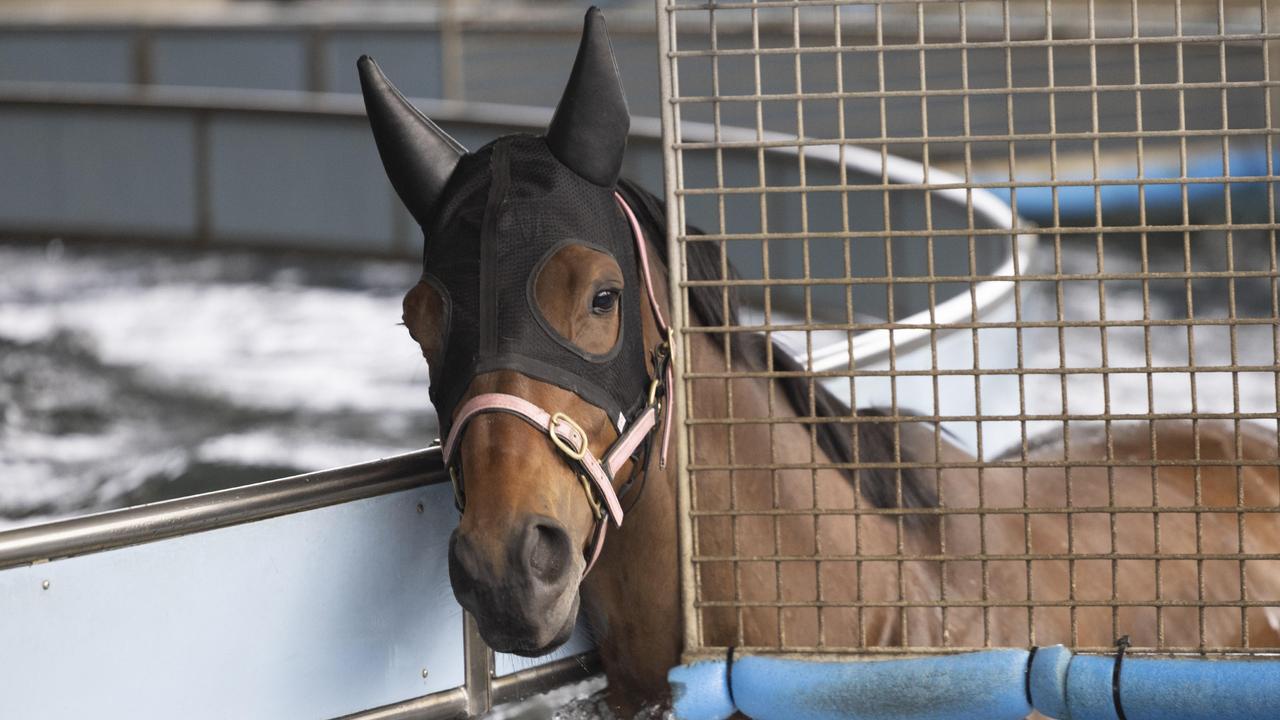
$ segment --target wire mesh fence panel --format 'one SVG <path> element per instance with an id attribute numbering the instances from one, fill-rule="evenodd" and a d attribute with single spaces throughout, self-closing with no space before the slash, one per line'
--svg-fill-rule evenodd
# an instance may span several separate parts
<path id="1" fill-rule="evenodd" d="M 1272 0 L 974 0 L 966 2 L 703 2 L 658 0 L 669 205 L 680 338 L 681 490 L 687 652 L 692 656 L 739 648 L 760 651 L 903 654 L 1057 643 L 1102 652 L 1127 634 L 1134 652 L 1222 654 L 1280 648 L 1280 483 L 1277 424 L 1280 303 L 1277 292 L 1274 86 L 1280 74 L 1280 4 Z"/>

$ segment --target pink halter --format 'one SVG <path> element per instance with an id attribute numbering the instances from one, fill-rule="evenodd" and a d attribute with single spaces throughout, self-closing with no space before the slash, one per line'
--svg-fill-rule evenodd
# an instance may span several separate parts
<path id="1" fill-rule="evenodd" d="M 665 358 L 657 370 L 661 377 L 653 379 L 644 407 L 627 425 L 599 460 L 592 452 L 586 434 L 579 425 L 562 412 L 550 412 L 520 397 L 501 393 L 487 393 L 472 397 L 457 410 L 457 415 L 443 448 L 444 461 L 450 472 L 458 505 L 463 507 L 463 495 L 455 470 L 454 460 L 464 429 L 474 417 L 486 413 L 501 412 L 515 415 L 546 434 L 552 443 L 578 472 L 595 515 L 595 525 L 589 559 L 583 576 L 590 571 L 601 553 L 609 520 L 620 527 L 623 520 L 623 511 L 613 483 L 616 474 L 654 430 L 661 412 L 663 425 L 659 467 L 665 469 L 671 430 L 669 406 L 672 390 L 670 329 L 663 317 L 654 291 L 644 235 L 636 217 L 621 195 L 615 192 L 615 197 L 628 220 L 635 240 L 643 282 L 655 322 L 663 339 L 655 351 L 654 358 Z"/>

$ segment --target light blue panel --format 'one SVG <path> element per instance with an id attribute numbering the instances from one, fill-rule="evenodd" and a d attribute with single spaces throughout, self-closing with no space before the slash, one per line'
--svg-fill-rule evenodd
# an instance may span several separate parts
<path id="1" fill-rule="evenodd" d="M 808 661 L 749 656 L 736 659 L 730 673 L 731 693 L 740 711 L 757 720 L 1020 720 L 1032 711 L 1025 694 L 1025 677 L 1029 652 L 1022 650 L 994 650 L 960 655 L 897 660 L 838 662 Z"/>
<path id="2" fill-rule="evenodd" d="M 288 118 L 258 117 L 218 118 L 210 127 L 212 170 L 212 225 L 214 234 L 221 239 L 381 253 L 395 250 L 392 216 L 399 203 L 387 181 L 365 120 L 354 118 L 316 118 L 304 124 Z"/>
<path id="3" fill-rule="evenodd" d="M 328 718 L 463 685 L 462 614 L 448 591 L 446 541 L 456 522 L 448 484 L 415 489 L 297 514 L 111 551 L 0 572 L 0 718 Z"/>
<path id="4" fill-rule="evenodd" d="M 13 108 L 0 111 L 0 200 L 0 226 L 108 234 L 192 235 L 195 225 L 193 125 L 189 119 L 175 114 L 95 110 L 59 111 Z"/>
<path id="5" fill-rule="evenodd" d="M 155 84 L 291 90 L 306 90 L 306 37 L 300 33 L 285 31 L 229 31 L 174 31 L 158 33 L 152 42 L 152 80 Z"/>
<path id="6" fill-rule="evenodd" d="M 81 32 L 55 31 L 0 31 L 0 81 L 33 82 L 127 83 L 134 81 L 133 53 L 130 33 L 105 31 Z"/>
<path id="7" fill-rule="evenodd" d="M 359 93 L 360 89 L 356 68 L 356 60 L 363 54 L 373 56 L 386 74 L 407 97 L 424 98 L 443 98 L 443 80 L 440 39 L 437 32 L 366 32 L 340 31 L 330 35 L 325 42 L 324 59 L 325 90 L 332 92 Z"/>
<path id="8" fill-rule="evenodd" d="M 500 677 L 558 660 L 585 653 L 593 649 L 593 645 L 590 641 L 584 618 L 580 616 L 573 634 L 565 644 L 548 654 L 535 658 L 530 658 L 504 653 L 494 653 L 494 675 Z"/>

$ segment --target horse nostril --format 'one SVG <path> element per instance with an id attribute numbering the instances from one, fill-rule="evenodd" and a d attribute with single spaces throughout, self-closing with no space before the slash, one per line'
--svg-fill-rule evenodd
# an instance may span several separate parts
<path id="1" fill-rule="evenodd" d="M 572 556 L 571 543 L 567 532 L 559 523 L 549 518 L 539 518 L 532 521 L 526 530 L 525 543 L 525 560 L 532 575 L 545 583 L 553 584 L 562 579 L 570 568 Z"/>
<path id="2" fill-rule="evenodd" d="M 456 597 L 463 604 L 472 597 L 476 576 L 477 564 L 474 549 L 470 543 L 455 530 L 449 539 L 448 566 L 451 583 Z"/>

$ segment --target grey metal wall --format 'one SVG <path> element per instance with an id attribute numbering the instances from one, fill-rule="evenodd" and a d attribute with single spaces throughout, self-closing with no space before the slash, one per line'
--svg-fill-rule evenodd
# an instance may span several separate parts
<path id="1" fill-rule="evenodd" d="M 230 25 L 12 25 L 0 28 L 0 82 L 126 83 L 300 91 L 354 92 L 358 87 L 353 63 L 362 54 L 372 54 L 409 97 L 450 98 L 447 75 L 459 75 L 453 99 L 549 107 L 557 101 L 579 40 L 576 10 L 549 22 L 518 24 L 472 20 L 454 35 L 436 22 L 379 20 L 303 24 L 284 22 Z M 1059 133 L 1091 128 L 1091 104 L 1060 102 L 1051 108 L 1044 94 L 1002 94 L 998 89 L 1045 85 L 1051 73 L 1058 87 L 1085 84 L 1094 64 L 1117 92 L 1108 92 L 1098 110 L 1100 132 L 1130 130 L 1135 112 L 1135 95 L 1122 91 L 1140 77 L 1146 85 L 1175 81 L 1180 51 L 1189 83 L 1218 72 L 1215 43 L 1182 47 L 1112 45 L 1059 48 L 1051 54 L 1039 47 L 961 49 L 952 45 L 922 51 L 914 43 L 914 16 L 886 20 L 884 67 L 877 65 L 876 40 L 864 22 L 846 22 L 840 42 L 848 51 L 727 56 L 716 59 L 722 98 L 757 94 L 764 129 L 792 133 L 799 131 L 794 93 L 804 92 L 804 136 L 838 138 L 841 109 L 846 140 L 870 143 L 904 139 L 889 152 L 917 158 L 919 146 L 905 140 L 925 134 L 935 138 L 966 136 L 974 137 L 1047 132 L 1053 120 Z M 634 114 L 658 116 L 656 39 L 648 27 L 620 14 L 612 40 Z M 755 33 L 741 14 L 726 12 L 719 22 L 722 46 L 734 48 L 832 45 L 831 23 L 808 23 L 793 37 L 791 25 L 763 23 Z M 1223 55 L 1231 81 L 1258 81 L 1265 73 L 1260 47 L 1234 44 Z M 1144 128 L 1160 127 L 1176 114 L 1176 93 L 1147 91 L 1141 100 Z M 1226 110 L 1234 127 L 1265 125 L 1265 107 L 1243 94 L 1228 94 Z M 758 103 L 728 101 L 718 104 L 722 124 L 754 127 Z M 706 57 L 681 58 L 694 71 L 682 93 L 687 97 L 711 95 L 710 72 L 695 72 Z M 1222 125 L 1218 99 L 1205 95 L 1195 122 L 1210 128 Z M 936 142 L 931 149 L 931 162 L 959 161 L 966 144 Z M 1004 158 L 1002 143 L 969 143 L 974 162 Z M 694 52 L 706 43 L 706 27 L 690 23 L 680 48 Z M 713 122 L 708 105 L 686 107 L 684 121 Z M 1017 149 L 1022 156 L 1047 155 L 1047 145 L 1027 142 Z M 1044 25 L 1031 22 L 1015 31 L 1030 39 L 1044 34 Z M 1080 28 L 1054 28 L 1060 38 L 1083 32 Z M 936 93 L 925 104 L 915 94 L 926 88 Z M 944 92 L 969 87 L 968 97 Z M 931 43 L 955 38 L 925 35 Z M 757 61 L 762 85 L 755 89 Z M 881 104 L 888 122 L 881 127 Z M 972 18 L 974 34 L 982 18 Z"/>
<path id="2" fill-rule="evenodd" d="M 42 27 L 0 28 L 0 82 L 29 82 L 146 84 L 301 91 L 358 92 L 354 61 L 362 54 L 373 55 L 409 96 L 443 97 L 441 45 L 438 31 L 426 29 L 403 31 L 391 27 L 384 30 L 327 30 L 264 25 L 246 28 Z"/>
<path id="3" fill-rule="evenodd" d="M 100 97 L 101 102 L 80 104 L 0 103 L 0 201 L 0 232 L 10 235 L 86 235 L 338 250 L 381 255 L 413 255 L 420 250 L 419 234 L 387 183 L 361 111 L 351 102 L 335 101 L 322 113 L 295 104 L 296 113 L 276 112 L 254 105 L 193 107 L 175 103 L 121 103 Z M 475 146 L 513 128 L 472 121 L 445 121 L 444 125 L 462 141 Z"/>
<path id="4" fill-rule="evenodd" d="M 0 174 L 0 235 L 70 235 L 337 251 L 418 259 L 422 237 L 387 182 L 370 136 L 359 97 L 312 94 L 278 97 L 243 91 L 188 91 L 153 89 L 144 95 L 109 93 L 6 93 L 0 84 L 0 165 L 9 171 Z M 854 231 L 877 232 L 883 195 L 878 154 L 872 161 L 847 162 L 847 182 L 873 186 L 865 192 L 796 194 L 779 193 L 768 196 L 768 227 L 773 232 L 840 232 L 843 202 L 849 204 Z M 506 132 L 540 132 L 550 116 L 549 110 L 422 101 L 422 108 L 465 145 L 475 148 Z M 689 155 L 685 170 L 691 177 L 715 177 L 717 161 L 732 185 L 799 185 L 799 161 L 795 153 L 766 152 L 763 173 L 755 149 Z M 726 242 L 726 252 L 744 278 L 765 278 L 764 253 L 769 255 L 768 278 L 800 278 L 807 264 L 794 240 L 771 239 L 766 242 Z M 714 196 L 688 198 L 689 222 L 712 232 L 751 233 L 761 230 L 758 192 L 731 197 L 722 212 Z M 658 122 L 637 117 L 623 173 L 660 193 L 662 170 Z M 968 272 L 968 245 L 961 230 L 971 223 L 962 203 L 934 202 L 933 228 L 957 228 L 956 242 L 940 243 L 933 260 L 939 272 Z M 845 285 L 837 283 L 807 291 L 781 286 L 769 290 L 775 308 L 801 311 L 806 291 L 819 306 L 841 306 Z M 895 229 L 924 228 L 923 190 L 903 190 L 891 193 Z M 808 263 L 818 274 L 843 274 L 844 238 L 814 239 Z M 902 237 L 893 244 L 893 264 L 899 273 L 924 272 L 928 256 L 923 243 Z M 849 240 L 859 261 L 854 275 L 882 273 L 886 247 L 879 238 Z M 981 271 L 997 268 L 1011 253 L 1007 236 L 987 236 L 974 240 Z M 840 177 L 838 163 L 809 157 L 805 179 L 813 185 L 836 185 Z M 867 314 L 883 313 L 887 301 L 882 291 L 859 285 L 856 300 Z M 894 296 L 899 312 L 925 306 L 927 295 L 907 283 Z M 747 301 L 763 302 L 759 291 L 744 290 Z M 691 125 L 686 138 L 698 137 Z"/>

